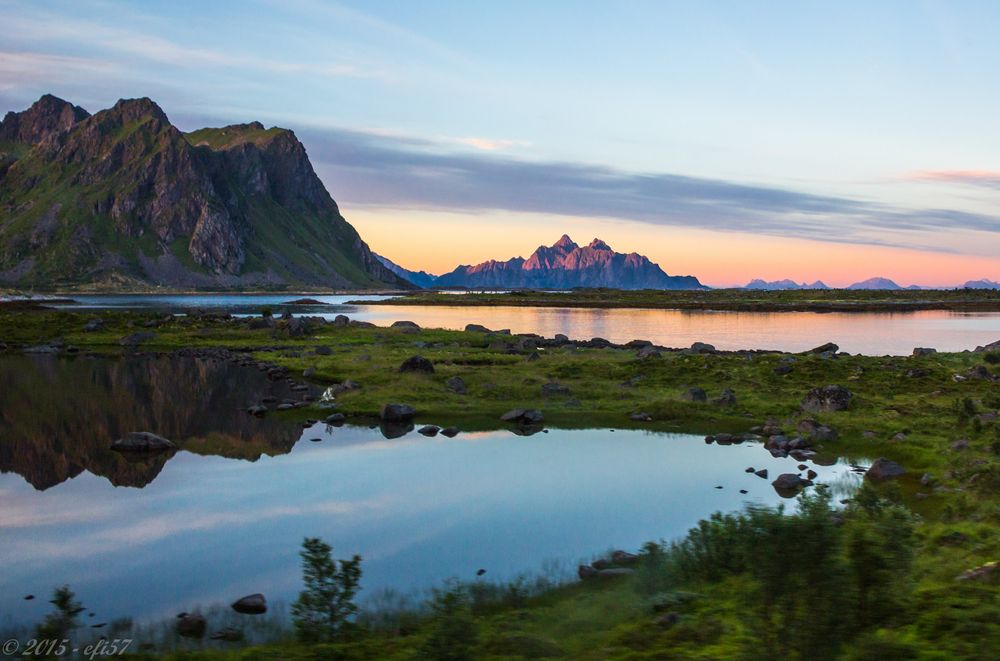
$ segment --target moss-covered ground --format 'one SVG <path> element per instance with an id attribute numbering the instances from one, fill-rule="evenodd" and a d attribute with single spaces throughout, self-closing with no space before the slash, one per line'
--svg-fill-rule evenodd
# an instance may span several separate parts
<path id="1" fill-rule="evenodd" d="M 376 416 L 382 403 L 401 402 L 417 409 L 417 420 L 472 430 L 502 427 L 499 416 L 512 407 L 541 409 L 548 425 L 562 427 L 639 427 L 671 431 L 744 432 L 771 419 L 790 431 L 804 418 L 815 418 L 838 431 L 839 439 L 825 443 L 821 452 L 849 457 L 887 457 L 904 465 L 907 475 L 878 487 L 879 493 L 903 505 L 916 516 L 913 569 L 892 588 L 902 596 L 891 617 L 852 630 L 847 639 L 830 641 L 820 658 L 993 658 L 1000 645 L 1000 590 L 996 579 L 956 581 L 961 572 L 1000 559 L 1000 386 L 1000 356 L 991 352 L 940 353 L 917 357 L 874 357 L 821 354 L 663 352 L 643 359 L 631 347 L 590 348 L 576 344 L 536 347 L 537 339 L 488 333 L 289 322 L 206 317 L 157 317 L 142 314 L 101 312 L 104 329 L 85 333 L 84 325 L 98 314 L 46 311 L 0 311 L 0 340 L 9 351 L 52 341 L 84 351 L 120 353 L 122 337 L 139 332 L 155 334 L 138 345 L 142 351 L 167 351 L 189 347 L 222 347 L 245 352 L 298 373 L 311 369 L 309 379 L 321 385 L 353 380 L 362 387 L 337 395 L 338 410 L 349 416 Z M 746 572 L 709 580 L 680 577 L 668 589 L 694 595 L 672 604 L 680 620 L 668 626 L 654 623 L 647 578 L 641 572 L 626 579 L 576 584 L 517 599 L 501 600 L 470 615 L 479 633 L 472 658 L 755 658 L 753 634 L 746 621 L 747 594 L 757 594 L 760 579 Z M 426 641 L 441 619 L 422 615 L 400 629 L 359 632 L 353 642 L 322 646 L 287 643 L 238 650 L 184 653 L 183 658 L 426 658 Z M 809 389 L 830 384 L 846 386 L 854 395 L 847 411 L 806 414 L 800 404 Z M 403 374 L 400 363 L 417 353 L 433 362 L 433 374 Z M 694 386 L 706 390 L 709 402 L 688 402 L 683 393 Z M 711 403 L 726 387 L 736 395 L 734 406 Z M 464 394 L 446 384 L 454 376 L 464 380 Z M 556 382 L 566 389 L 546 396 L 543 385 Z M 307 408 L 283 414 L 317 417 L 321 412 Z M 832 598 L 817 587 L 816 602 Z M 636 412 L 648 413 L 649 421 L 632 420 Z M 789 652 L 790 658 L 810 658 L 799 651 Z"/>

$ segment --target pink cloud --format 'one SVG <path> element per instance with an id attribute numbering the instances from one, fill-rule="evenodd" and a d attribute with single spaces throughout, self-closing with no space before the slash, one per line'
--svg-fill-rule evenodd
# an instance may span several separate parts
<path id="1" fill-rule="evenodd" d="M 904 178 L 913 181 L 929 181 L 959 183 L 974 185 L 995 187 L 1000 186 L 1000 171 L 994 170 L 925 170 L 908 173 Z"/>

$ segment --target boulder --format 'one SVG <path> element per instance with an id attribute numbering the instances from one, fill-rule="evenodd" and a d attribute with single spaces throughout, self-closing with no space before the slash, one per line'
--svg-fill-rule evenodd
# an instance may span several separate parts
<path id="1" fill-rule="evenodd" d="M 709 354 L 716 353 L 716 348 L 711 344 L 700 342 L 694 342 L 688 350 L 689 353 L 700 354 Z"/>
<path id="2" fill-rule="evenodd" d="M 332 323 L 334 326 L 343 327 L 347 326 L 350 321 L 347 316 L 342 314 L 337 314 Z"/>
<path id="3" fill-rule="evenodd" d="M 890 460 L 883 458 L 878 458 L 872 464 L 865 474 L 865 478 L 877 482 L 900 477 L 906 473 L 905 469 L 899 464 Z"/>
<path id="4" fill-rule="evenodd" d="M 380 410 L 380 419 L 386 422 L 408 422 L 412 420 L 416 413 L 415 409 L 409 405 L 398 403 L 383 404 Z"/>
<path id="5" fill-rule="evenodd" d="M 931 355 L 937 353 L 937 350 L 933 348 L 917 347 L 913 349 L 912 354 L 913 357 L 922 357 Z"/>
<path id="6" fill-rule="evenodd" d="M 330 415 L 326 418 L 324 422 L 328 425 L 337 426 L 343 425 L 347 417 L 342 413 L 338 412 Z"/>
<path id="7" fill-rule="evenodd" d="M 701 387 L 692 387 L 683 392 L 680 397 L 683 401 L 698 402 L 703 402 L 707 401 L 707 394 Z"/>
<path id="8" fill-rule="evenodd" d="M 542 385 L 541 388 L 542 395 L 547 396 L 562 395 L 566 395 L 570 394 L 570 389 L 566 386 L 557 382 L 550 382 Z"/>
<path id="9" fill-rule="evenodd" d="M 403 362 L 398 371 L 405 373 L 420 373 L 433 374 L 435 370 L 431 361 L 419 355 L 414 355 Z"/>
<path id="10" fill-rule="evenodd" d="M 622 550 L 617 550 L 612 553 L 611 560 L 615 565 L 633 565 L 639 562 L 641 556 Z"/>
<path id="11" fill-rule="evenodd" d="M 832 342 L 827 342 L 808 351 L 807 353 L 814 354 L 818 354 L 837 353 L 839 350 L 839 346 Z"/>
<path id="12" fill-rule="evenodd" d="M 437 435 L 440 431 L 440 427 L 433 425 L 426 425 L 418 429 L 418 434 L 419 433 L 425 436 L 432 437 Z"/>
<path id="13" fill-rule="evenodd" d="M 484 326 L 477 324 L 467 324 L 464 330 L 467 332 L 471 332 L 490 333 L 491 331 Z"/>
<path id="14" fill-rule="evenodd" d="M 648 422 L 652 421 L 652 417 L 647 413 L 642 411 L 633 413 L 629 416 L 632 421 L 643 422 Z"/>
<path id="15" fill-rule="evenodd" d="M 332 354 L 332 350 L 330 346 L 321 345 L 315 347 L 314 352 L 317 355 L 322 355 L 324 356 Z"/>
<path id="16" fill-rule="evenodd" d="M 726 388 L 721 393 L 720 397 L 713 399 L 711 403 L 718 406 L 729 407 L 736 406 L 737 402 L 737 399 L 734 392 L 730 389 Z"/>
<path id="17" fill-rule="evenodd" d="M 206 631 L 207 624 L 205 619 L 202 615 L 193 613 L 180 613 L 178 617 L 175 628 L 178 635 L 190 638 L 202 638 Z"/>
<path id="18" fill-rule="evenodd" d="M 396 321 L 391 324 L 391 328 L 405 328 L 420 329 L 420 326 L 414 322 L 406 320 L 399 320 L 401 321 Z"/>
<path id="19" fill-rule="evenodd" d="M 762 469 L 754 471 L 754 474 L 759 477 L 763 479 L 767 479 L 768 477 L 768 469 L 764 468 L 766 469 Z"/>
<path id="20" fill-rule="evenodd" d="M 504 413 L 500 418 L 501 421 L 508 422 L 514 422 L 526 425 L 536 425 L 541 423 L 545 420 L 542 412 L 536 409 L 513 409 Z"/>
<path id="21" fill-rule="evenodd" d="M 556 333 L 553 338 L 553 342 L 558 345 L 565 344 L 569 342 L 569 338 L 565 335 L 560 333 Z"/>
<path id="22" fill-rule="evenodd" d="M 650 345 L 641 347 L 636 353 L 637 358 L 642 359 L 653 359 L 662 357 L 662 353 L 654 346 Z"/>
<path id="23" fill-rule="evenodd" d="M 853 395 L 850 391 L 840 385 L 828 385 L 810 390 L 802 401 L 801 405 L 804 410 L 814 413 L 825 413 L 847 410 L 851 403 Z"/>
<path id="24" fill-rule="evenodd" d="M 387 439 L 396 439 L 404 436 L 413 430 L 414 426 L 412 422 L 394 422 L 384 421 L 379 424 L 379 429 L 382 435 Z"/>
<path id="25" fill-rule="evenodd" d="M 441 434 L 449 438 L 452 438 L 458 435 L 460 431 L 457 427 L 453 426 L 449 426 L 441 430 Z"/>
<path id="26" fill-rule="evenodd" d="M 131 432 L 122 438 L 115 441 L 111 444 L 111 449 L 120 452 L 158 452 L 171 451 L 176 449 L 176 445 L 167 439 L 150 432 Z"/>
<path id="27" fill-rule="evenodd" d="M 265 596 L 259 593 L 255 593 L 241 598 L 236 601 L 231 605 L 232 609 L 241 614 L 263 614 L 267 612 L 267 606 Z"/>
<path id="28" fill-rule="evenodd" d="M 446 380 L 445 387 L 449 390 L 457 394 L 466 394 L 467 388 L 465 381 L 459 376 L 452 376 Z"/>
<path id="29" fill-rule="evenodd" d="M 994 377 L 990 371 L 983 365 L 976 365 L 969 369 L 966 373 L 967 378 L 986 380 L 990 381 L 994 380 Z"/>
<path id="30" fill-rule="evenodd" d="M 786 498 L 794 496 L 801 488 L 810 483 L 796 474 L 786 473 L 780 475 L 772 482 L 772 486 L 779 495 Z"/>

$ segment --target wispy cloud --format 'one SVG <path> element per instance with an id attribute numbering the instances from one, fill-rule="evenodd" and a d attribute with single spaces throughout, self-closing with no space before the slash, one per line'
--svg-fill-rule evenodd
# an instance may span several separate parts
<path id="1" fill-rule="evenodd" d="M 993 188 L 1000 188 L 1000 171 L 990 170 L 925 170 L 908 173 L 903 179 L 914 181 L 922 181 L 956 183 Z"/>
<path id="2" fill-rule="evenodd" d="M 500 210 L 543 213 L 581 217 L 607 217 L 661 225 L 747 232 L 827 241 L 951 251 L 943 245 L 927 245 L 926 234 L 946 230 L 1000 231 L 1000 217 L 946 208 L 906 208 L 864 200 L 813 194 L 789 189 L 667 173 L 632 172 L 588 163 L 526 161 L 496 154 L 448 152 L 433 140 L 337 129 L 308 129 L 299 132 L 335 198 L 344 203 L 391 208 L 474 211 Z"/>

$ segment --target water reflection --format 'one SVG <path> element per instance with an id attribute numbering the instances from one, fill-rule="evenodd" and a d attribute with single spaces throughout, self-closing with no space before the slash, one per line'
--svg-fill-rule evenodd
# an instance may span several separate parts
<path id="1" fill-rule="evenodd" d="M 514 332 L 531 332 L 550 337 L 560 332 L 575 340 L 602 337 L 620 344 L 635 339 L 646 339 L 665 346 L 687 346 L 696 341 L 709 342 L 724 350 L 765 349 L 801 352 L 828 341 L 837 342 L 843 351 L 873 355 L 905 355 L 917 346 L 934 347 L 942 351 L 961 351 L 1000 340 L 1000 312 L 955 312 L 934 310 L 903 313 L 726 312 L 628 309 L 426 306 L 347 306 L 351 296 L 313 296 L 322 306 L 282 306 L 296 296 L 276 295 L 155 296 L 77 296 L 82 306 L 93 308 L 154 309 L 181 313 L 196 308 L 227 310 L 236 314 L 258 314 L 263 307 L 328 317 L 343 314 L 384 326 L 401 319 L 410 319 L 424 327 L 460 329 L 473 322 L 492 328 L 509 328 Z"/>
<path id="2" fill-rule="evenodd" d="M 304 536 L 321 536 L 333 545 L 337 556 L 363 555 L 365 595 L 387 586 L 404 591 L 432 586 L 451 576 L 470 578 L 482 567 L 496 580 L 539 569 L 546 561 L 569 567 L 613 547 L 635 549 L 648 539 L 675 538 L 712 511 L 737 509 L 745 501 L 768 504 L 781 501 L 769 482 L 745 471 L 746 467 L 767 468 L 772 478 L 783 472 L 798 472 L 794 458 L 775 458 L 757 444 L 707 445 L 700 436 L 617 430 L 556 430 L 525 437 L 501 430 L 427 439 L 413 430 L 389 440 L 378 428 L 301 426 L 248 416 L 242 409 L 273 384 L 255 370 L 207 361 L 144 359 L 131 363 L 113 360 L 20 357 L 0 359 L 3 471 L 0 480 L 0 562 L 4 568 L 0 593 L 0 622 L 38 622 L 48 607 L 44 599 L 23 601 L 24 594 L 47 594 L 53 586 L 68 582 L 102 622 L 119 616 L 166 617 L 199 604 L 226 603 L 247 593 L 264 592 L 270 600 L 291 602 L 300 587 L 299 543 Z M 109 440 L 131 429 L 147 429 L 176 440 L 182 448 L 167 461 L 139 467 L 108 451 Z M 859 479 L 841 462 L 828 467 L 812 463 L 818 482 L 846 484 Z M 118 484 L 145 485 L 142 489 L 115 489 Z"/>

